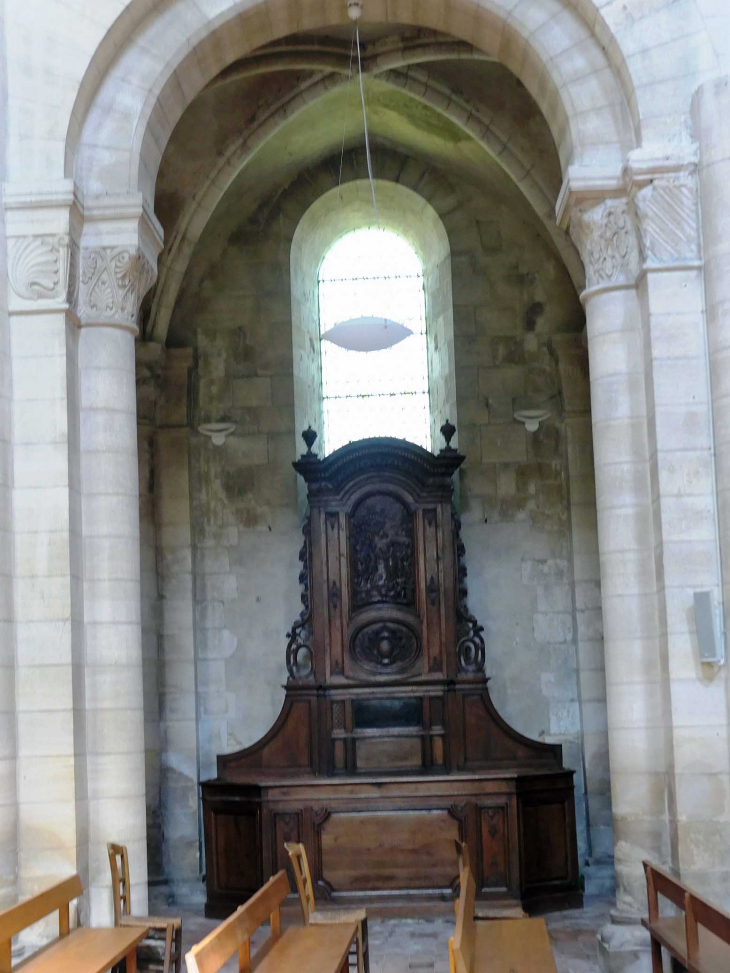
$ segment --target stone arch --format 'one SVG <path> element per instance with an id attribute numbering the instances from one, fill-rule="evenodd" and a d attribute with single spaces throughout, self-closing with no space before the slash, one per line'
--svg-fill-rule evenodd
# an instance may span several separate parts
<path id="1" fill-rule="evenodd" d="M 256 128 L 235 139 L 223 153 L 217 166 L 205 179 L 180 216 L 159 261 L 159 278 L 147 334 L 148 338 L 164 344 L 170 319 L 187 266 L 205 225 L 234 179 L 263 144 L 295 115 L 345 81 L 343 75 L 325 74 L 307 80 L 283 102 L 279 102 L 262 115 Z M 430 106 L 464 129 L 498 161 L 512 178 L 543 222 L 579 291 L 585 286 L 582 264 L 566 232 L 557 226 L 554 217 L 556 200 L 540 170 L 539 160 L 529 156 L 529 146 L 522 144 L 516 127 L 505 128 L 502 122 L 482 115 L 424 72 L 410 68 L 404 73 L 389 65 L 377 79 Z"/>
<path id="2" fill-rule="evenodd" d="M 312 355 L 311 349 L 320 343 L 319 310 L 317 289 L 318 271 L 322 258 L 336 240 L 348 231 L 372 225 L 374 216 L 369 180 L 356 179 L 326 191 L 309 207 L 299 221 L 291 244 L 291 294 L 294 379 L 295 427 L 304 429 L 311 423 L 322 436 L 321 362 L 318 354 Z M 438 213 L 425 197 L 397 182 L 380 179 L 375 181 L 380 225 L 399 234 L 413 246 L 423 265 L 425 290 L 432 443 L 439 443 L 439 428 L 448 418 L 457 426 L 453 306 L 451 283 L 451 252 L 448 234 Z"/>
<path id="3" fill-rule="evenodd" d="M 151 0 L 141 0 L 123 16 L 126 26 L 140 16 L 110 65 L 104 63 L 111 57 L 110 40 L 92 62 L 80 91 L 69 128 L 66 149 L 66 169 L 86 193 L 141 191 L 151 203 L 159 163 L 172 130 L 187 105 L 203 87 L 233 61 L 257 47 L 290 33 L 347 22 L 344 3 L 286 5 L 283 1 L 209 0 L 201 4 L 186 0 L 172 0 L 160 11 L 153 10 Z M 410 3 L 392 4 L 373 1 L 367 12 L 370 20 L 420 26 L 452 34 L 499 60 L 520 78 L 540 106 L 553 134 L 564 171 L 571 164 L 591 165 L 598 149 L 602 164 L 620 164 L 639 136 L 637 117 L 631 119 L 632 89 L 618 46 L 613 44 L 614 65 L 605 54 L 611 35 L 604 24 L 603 39 L 588 24 L 596 25 L 598 16 L 593 0 L 543 0 L 524 7 L 505 0 L 457 0 L 448 6 L 440 0 L 423 0 L 416 12 Z M 579 48 L 580 77 L 565 78 L 561 72 L 561 55 L 570 47 Z M 596 112 L 603 123 L 603 136 L 596 144 L 595 127 Z M 600 83 L 586 86 L 585 79 L 594 75 Z M 579 1 L 586 10 L 580 14 L 574 7 Z"/>

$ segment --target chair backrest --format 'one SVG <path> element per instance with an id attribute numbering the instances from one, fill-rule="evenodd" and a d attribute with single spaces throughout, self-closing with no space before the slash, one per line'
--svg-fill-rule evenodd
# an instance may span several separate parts
<path id="1" fill-rule="evenodd" d="M 475 948 L 475 930 L 474 909 L 476 888 L 470 869 L 466 867 L 460 874 L 460 893 L 456 918 L 456 926 L 452 942 L 451 949 L 455 973 L 471 973 L 473 967 Z"/>
<path id="2" fill-rule="evenodd" d="M 683 911 L 685 910 L 686 889 L 680 882 L 666 871 L 647 861 L 643 861 L 647 885 L 649 921 L 653 923 L 659 916 L 658 895 L 662 895 Z"/>
<path id="3" fill-rule="evenodd" d="M 77 874 L 56 884 L 36 895 L 22 901 L 16 905 L 0 912 L 0 973 L 11 973 L 11 940 L 15 935 L 54 912 L 58 910 L 59 936 L 64 938 L 69 932 L 69 906 L 71 901 L 81 895 L 83 891 L 81 880 Z"/>
<path id="4" fill-rule="evenodd" d="M 251 973 L 250 937 L 269 918 L 271 923 L 271 938 L 276 939 L 281 935 L 280 906 L 289 893 L 289 880 L 285 871 L 281 870 L 273 877 L 241 907 L 200 942 L 190 950 L 186 956 L 187 973 L 217 973 L 234 954 L 238 952 L 239 973 Z"/>
<path id="5" fill-rule="evenodd" d="M 285 847 L 290 857 L 301 905 L 304 925 L 308 925 L 310 914 L 316 910 L 312 881 L 305 848 L 302 843 L 286 842 Z"/>
<path id="6" fill-rule="evenodd" d="M 698 925 L 704 927 L 730 947 L 730 913 L 711 905 L 693 893 L 688 891 L 686 910 L 686 935 L 688 955 L 688 959 L 691 965 L 699 961 L 699 936 Z M 730 949 L 727 955 L 730 959 Z"/>
<path id="7" fill-rule="evenodd" d="M 115 926 L 119 926 L 122 916 L 131 915 L 130 890 L 130 879 L 127 848 L 123 845 L 108 843 L 107 848 L 111 872 L 114 915 Z"/>
<path id="8" fill-rule="evenodd" d="M 470 868 L 470 860 L 468 847 L 466 843 L 455 838 L 455 845 L 458 862 L 458 868 L 459 874 L 467 868 Z"/>

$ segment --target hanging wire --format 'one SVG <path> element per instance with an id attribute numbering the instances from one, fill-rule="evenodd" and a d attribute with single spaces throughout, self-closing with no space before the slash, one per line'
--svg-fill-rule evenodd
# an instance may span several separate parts
<path id="1" fill-rule="evenodd" d="M 359 83 L 363 114 L 367 167 L 371 190 L 376 223 L 379 230 L 380 225 L 376 199 L 370 147 L 364 91 L 360 48 L 359 27 L 356 25 L 355 31 L 357 48 Z"/>
<path id="2" fill-rule="evenodd" d="M 337 202 L 339 207 L 340 200 L 342 180 L 346 133 L 351 80 L 352 80 L 352 71 L 354 52 L 354 47 L 356 39 L 357 28 L 355 27 L 353 30 L 350 54 L 344 118 L 339 172 L 338 187 L 338 195 Z"/>

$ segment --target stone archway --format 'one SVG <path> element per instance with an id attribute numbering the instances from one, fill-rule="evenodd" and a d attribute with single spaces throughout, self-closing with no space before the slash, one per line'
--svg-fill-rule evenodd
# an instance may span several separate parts
<path id="1" fill-rule="evenodd" d="M 87 192 L 140 191 L 150 201 L 162 152 L 175 124 L 194 95 L 235 58 L 288 33 L 347 22 L 345 8 L 334 4 L 329 8 L 260 4 L 253 7 L 229 0 L 214 18 L 180 0 L 158 17 L 149 16 L 138 25 L 132 42 L 122 49 L 92 96 L 89 90 L 98 82 L 83 85 L 83 105 L 77 106 L 67 142 L 65 168 Z M 637 133 L 630 111 L 631 93 L 608 60 L 598 39 L 568 1 L 562 0 L 561 30 L 547 29 L 556 11 L 534 4 L 523 14 L 505 2 L 482 4 L 465 0 L 446 6 L 437 1 L 420 5 L 416 15 L 408 5 L 393 9 L 383 4 L 368 11 L 370 19 L 416 25 L 453 34 L 501 61 L 521 79 L 540 106 L 553 133 L 563 166 L 592 164 L 597 145 L 591 119 L 598 112 L 605 123 L 599 142 L 603 164 L 619 164 L 636 141 Z M 581 77 L 565 82 L 558 63 L 567 38 L 580 49 Z M 132 78 L 137 96 L 120 111 L 118 96 Z M 588 91 L 581 78 L 599 76 L 600 82 Z"/>

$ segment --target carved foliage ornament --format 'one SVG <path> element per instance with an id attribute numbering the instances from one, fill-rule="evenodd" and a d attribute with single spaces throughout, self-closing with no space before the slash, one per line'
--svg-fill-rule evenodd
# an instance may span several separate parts
<path id="1" fill-rule="evenodd" d="M 299 616 L 287 634 L 286 665 L 290 677 L 295 680 L 314 677 L 313 662 L 314 658 L 311 643 L 313 634 L 310 595 L 310 550 L 311 524 L 308 517 L 302 529 L 303 542 L 298 555 L 301 567 L 298 579 L 301 587 L 301 597 L 302 609 Z"/>
<path id="2" fill-rule="evenodd" d="M 586 273 L 587 288 L 612 285 L 635 284 L 641 264 L 638 237 L 627 199 L 609 199 L 596 204 L 587 204 L 576 208 L 571 219 L 570 233 L 582 257 Z"/>
<path id="3" fill-rule="evenodd" d="M 9 265 L 8 269 L 10 284 L 17 297 L 26 302 L 49 301 L 63 301 L 71 304 L 75 302 L 78 283 L 78 245 L 66 235 L 50 236 L 31 236 L 12 240 L 9 245 Z"/>
<path id="4" fill-rule="evenodd" d="M 136 328 L 139 311 L 143 298 L 155 279 L 154 270 L 141 252 L 137 248 L 121 247 L 102 247 L 83 250 L 81 262 L 79 316 L 85 323 L 112 323 Z"/>
<path id="5" fill-rule="evenodd" d="M 637 212 L 643 254 L 647 264 L 662 266 L 700 260 L 699 223 L 696 176 L 692 171 L 671 176 L 657 178 L 636 193 L 633 201 Z"/>

